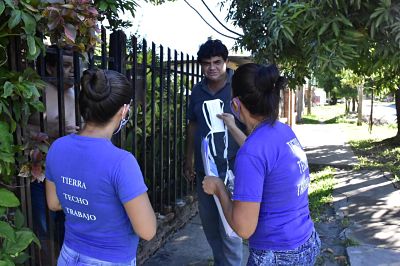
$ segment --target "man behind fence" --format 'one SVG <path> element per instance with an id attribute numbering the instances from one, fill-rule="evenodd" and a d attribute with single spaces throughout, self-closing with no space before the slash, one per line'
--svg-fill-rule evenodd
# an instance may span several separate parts
<path id="1" fill-rule="evenodd" d="M 211 153 L 218 169 L 219 177 L 225 179 L 228 169 L 233 169 L 234 165 L 234 160 L 238 147 L 235 141 L 227 130 L 213 130 L 212 126 L 219 118 L 215 117 L 214 110 L 220 108 L 226 113 L 231 113 L 230 107 L 231 93 L 231 78 L 234 72 L 230 69 L 227 69 L 228 55 L 228 51 L 225 45 L 219 40 L 209 40 L 200 46 L 197 60 L 201 66 L 202 72 L 205 76 L 203 80 L 194 86 L 190 98 L 188 114 L 189 123 L 188 125 L 187 150 L 185 164 L 185 177 L 191 182 L 196 176 L 196 189 L 198 196 L 199 212 L 205 234 L 208 242 L 212 249 L 214 260 L 214 265 L 241 265 L 242 255 L 242 239 L 234 237 L 230 237 L 226 235 L 215 201 L 213 197 L 204 193 L 201 185 L 205 175 L 201 153 L 201 142 L 203 138 L 209 139 Z M 193 154 L 194 156 L 195 165 L 193 168 Z"/>
<path id="2" fill-rule="evenodd" d="M 58 58 L 57 54 L 52 51 L 47 51 L 45 58 L 45 65 L 46 77 L 50 79 L 46 84 L 44 92 L 46 109 L 45 118 L 47 122 L 47 131 L 45 132 L 48 136 L 51 142 L 60 137 L 59 126 L 59 112 L 58 105 L 57 72 Z M 46 207 L 44 185 L 42 178 L 41 180 L 34 180 L 31 185 L 31 192 L 33 224 L 34 231 L 41 241 L 42 248 L 39 254 L 39 258 L 43 263 L 48 265 L 50 241 L 48 226 L 46 219 Z M 63 50 L 63 61 L 58 63 L 62 64 L 63 74 L 63 80 L 64 88 L 62 88 L 64 99 L 65 128 L 66 134 L 75 133 L 78 128 L 75 121 L 75 99 L 73 83 L 73 64 L 72 49 L 67 48 Z M 56 235 L 54 236 L 62 245 L 64 234 L 64 214 L 61 212 L 51 212 L 51 217 L 55 223 Z M 29 118 L 28 133 L 31 138 L 39 134 L 40 130 L 39 114 L 35 113 Z M 49 47 L 54 50 L 56 46 Z"/>

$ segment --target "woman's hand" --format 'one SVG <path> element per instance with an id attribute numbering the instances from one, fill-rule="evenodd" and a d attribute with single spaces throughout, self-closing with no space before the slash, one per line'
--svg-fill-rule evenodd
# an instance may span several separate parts
<path id="1" fill-rule="evenodd" d="M 203 181 L 202 183 L 204 192 L 210 195 L 215 195 L 221 187 L 221 185 L 224 186 L 224 185 L 221 179 L 217 177 L 213 176 L 205 176 Z"/>
<path id="2" fill-rule="evenodd" d="M 77 132 L 81 129 L 79 128 L 81 127 L 73 125 L 71 126 L 66 126 L 65 129 L 66 134 L 79 133 Z"/>
<path id="3" fill-rule="evenodd" d="M 225 125 L 229 128 L 237 127 L 236 126 L 235 119 L 233 115 L 229 113 L 220 113 L 222 114 L 218 114 L 217 117 L 224 121 Z"/>

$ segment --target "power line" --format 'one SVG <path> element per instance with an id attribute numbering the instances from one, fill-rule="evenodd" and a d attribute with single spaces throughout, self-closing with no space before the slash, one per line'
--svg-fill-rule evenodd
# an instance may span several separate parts
<path id="1" fill-rule="evenodd" d="M 230 38 L 236 40 L 237 38 L 226 35 L 222 33 L 217 30 L 205 20 L 201 14 L 191 5 L 186 1 L 188 0 L 184 0 L 184 2 L 196 12 L 206 24 L 210 27 L 215 31 L 221 35 L 225 37 Z"/>
<path id="2" fill-rule="evenodd" d="M 232 30 L 226 27 L 215 15 L 204 1 L 205 0 L 201 0 L 204 5 L 211 14 L 220 25 L 227 30 L 232 33 L 242 37 L 243 35 Z"/>

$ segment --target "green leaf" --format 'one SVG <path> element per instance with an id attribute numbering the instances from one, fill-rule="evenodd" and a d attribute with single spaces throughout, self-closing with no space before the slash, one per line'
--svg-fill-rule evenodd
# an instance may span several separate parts
<path id="1" fill-rule="evenodd" d="M 15 88 L 14 84 L 8 81 L 6 81 L 3 86 L 4 90 L 2 96 L 4 98 L 6 98 L 10 96 L 13 92 Z"/>
<path id="2" fill-rule="evenodd" d="M 15 239 L 15 243 L 11 243 L 11 242 L 7 240 L 2 244 L 4 244 L 3 248 L 6 253 L 11 254 L 15 254 L 23 251 L 29 246 L 31 242 L 37 239 L 33 232 L 31 231 L 25 231 L 20 230 L 22 231 L 18 231 L 14 234 L 16 235 Z"/>
<path id="3" fill-rule="evenodd" d="M 0 216 L 4 215 L 6 212 L 7 208 L 3 207 L 0 207 Z"/>
<path id="4" fill-rule="evenodd" d="M 344 24 L 350 27 L 354 27 L 353 26 L 349 19 L 348 19 L 344 16 L 341 14 L 340 15 L 340 21 Z"/>
<path id="5" fill-rule="evenodd" d="M 332 29 L 336 37 L 340 36 L 339 35 L 339 28 L 337 23 L 335 22 L 333 22 L 332 25 Z"/>
<path id="6" fill-rule="evenodd" d="M 44 112 L 45 110 L 45 108 L 44 104 L 40 101 L 33 101 L 35 102 L 31 102 L 30 104 L 36 111 L 40 112 Z"/>
<path id="7" fill-rule="evenodd" d="M 327 29 L 329 27 L 330 23 L 324 23 L 318 32 L 318 34 L 319 36 L 323 34 Z"/>
<path id="8" fill-rule="evenodd" d="M 20 120 L 21 116 L 21 105 L 23 105 L 19 102 L 14 102 L 13 105 L 13 111 L 15 118 L 17 121 Z"/>
<path id="9" fill-rule="evenodd" d="M 15 266 L 14 261 L 13 263 L 10 259 L 6 258 L 2 258 L 4 259 L 0 260 L 0 266 Z"/>
<path id="10" fill-rule="evenodd" d="M 26 34 L 34 35 L 36 32 L 36 26 L 37 24 L 35 18 L 31 15 L 27 13 L 23 12 L 22 15 L 22 19 L 24 22 L 24 29 Z"/>
<path id="11" fill-rule="evenodd" d="M 14 3 L 13 0 L 4 0 L 7 5 L 13 9 L 15 9 Z"/>
<path id="12" fill-rule="evenodd" d="M 0 1 L 0 16 L 2 14 L 5 9 L 5 5 L 3 1 L 1 0 Z"/>
<path id="13" fill-rule="evenodd" d="M 14 242 L 15 240 L 15 233 L 13 228 L 7 222 L 1 221 L 0 222 L 0 237 L 8 240 Z"/>
<path id="14" fill-rule="evenodd" d="M 29 50 L 29 54 L 31 55 L 35 55 L 37 52 L 35 40 L 33 36 L 31 35 L 27 35 L 27 42 Z"/>
<path id="15" fill-rule="evenodd" d="M 1 160 L 4 162 L 12 164 L 15 163 L 15 159 L 13 155 L 13 154 L 8 153 L 0 152 Z"/>
<path id="16" fill-rule="evenodd" d="M 33 6 L 29 4 L 24 2 L 25 1 L 21 1 L 19 2 L 23 5 L 29 10 L 33 12 L 38 12 L 39 10 L 34 7 Z M 29 1 L 28 1 L 26 2 L 31 2 Z"/>
<path id="17" fill-rule="evenodd" d="M 25 223 L 25 219 L 23 214 L 20 209 L 17 209 L 15 213 L 15 220 L 14 222 L 15 226 L 17 229 L 21 229 L 24 225 Z"/>
<path id="18" fill-rule="evenodd" d="M 98 6 L 99 10 L 102 11 L 106 11 L 106 10 L 108 6 L 107 2 L 105 1 L 101 1 L 99 5 Z"/>
<path id="19" fill-rule="evenodd" d="M 12 29 L 19 24 L 21 20 L 21 16 L 22 12 L 20 10 L 14 9 L 13 9 L 11 13 L 11 15 L 8 21 L 8 26 L 11 30 Z"/>
<path id="20" fill-rule="evenodd" d="M 33 93 L 30 89 L 25 86 L 21 84 L 17 84 L 17 88 L 21 91 L 24 98 L 26 98 L 30 99 L 32 97 Z"/>
<path id="21" fill-rule="evenodd" d="M 40 97 L 40 94 L 37 88 L 33 83 L 29 82 L 30 83 L 26 82 L 25 81 L 24 86 L 31 91 L 33 96 L 38 97 Z"/>
<path id="22" fill-rule="evenodd" d="M 15 195 L 14 193 L 3 188 L 0 188 L 0 206 L 7 207 L 17 207 L 20 205 L 20 201 L 19 200 Z"/>
<path id="23" fill-rule="evenodd" d="M 364 37 L 364 34 L 356 30 L 344 30 L 344 33 L 350 37 L 350 38 L 355 39 L 359 39 Z"/>
<path id="24" fill-rule="evenodd" d="M 14 262 L 18 264 L 23 264 L 26 260 L 30 258 L 30 257 L 27 253 L 23 252 L 19 254 L 18 255 L 18 256 L 14 258 Z"/>
<path id="25" fill-rule="evenodd" d="M 383 8 L 377 8 L 375 12 L 370 15 L 370 19 L 373 19 L 377 17 L 383 13 L 381 12 L 385 11 L 381 9 Z"/>

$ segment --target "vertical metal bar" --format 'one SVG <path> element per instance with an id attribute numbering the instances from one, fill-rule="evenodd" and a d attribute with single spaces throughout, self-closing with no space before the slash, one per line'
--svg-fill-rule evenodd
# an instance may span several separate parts
<path id="1" fill-rule="evenodd" d="M 63 58 L 63 52 L 61 48 L 57 48 L 57 79 L 58 101 L 58 106 L 59 128 L 59 136 L 64 136 L 65 134 L 65 117 L 64 96 L 64 79 Z"/>
<path id="2" fill-rule="evenodd" d="M 101 29 L 101 42 L 102 40 L 101 47 L 101 68 L 103 69 L 107 69 L 107 48 L 106 50 L 107 45 L 106 34 L 106 30 L 104 26 L 102 26 Z"/>
<path id="3" fill-rule="evenodd" d="M 200 72 L 200 65 L 197 61 L 196 67 L 197 79 L 196 83 L 200 82 L 200 81 L 202 74 Z"/>
<path id="4" fill-rule="evenodd" d="M 183 163 L 182 165 L 183 157 L 183 120 L 184 92 L 184 55 L 182 51 L 180 54 L 180 88 L 179 92 L 180 90 L 179 119 L 179 164 L 180 194 L 180 198 L 183 198 L 183 189 L 184 185 L 183 170 Z"/>
<path id="5" fill-rule="evenodd" d="M 176 205 L 177 193 L 177 106 L 178 74 L 178 54 L 176 50 L 174 52 L 174 88 L 173 117 L 173 169 L 174 189 L 173 198 L 174 202 Z"/>
<path id="6" fill-rule="evenodd" d="M 159 87 L 159 96 L 160 100 L 159 107 L 159 126 L 160 130 L 159 135 L 160 158 L 159 173 L 160 195 L 159 194 L 160 200 L 160 210 L 163 214 L 164 212 L 164 158 L 165 160 L 163 145 L 164 132 L 163 127 L 164 126 L 163 121 L 163 115 L 164 85 L 163 58 L 164 56 L 163 51 L 163 47 L 161 44 L 160 48 L 159 61 L 160 59 L 159 66 L 159 78 L 160 82 Z"/>
<path id="7" fill-rule="evenodd" d="M 151 167 L 152 165 L 151 177 L 152 189 L 151 198 L 153 205 L 154 208 L 157 209 L 156 194 L 156 175 L 155 171 L 156 171 L 155 148 L 155 106 L 156 96 L 155 92 L 156 78 L 156 46 L 154 42 L 152 42 L 152 51 L 151 56 L 152 54 L 151 63 Z"/>
<path id="8" fill-rule="evenodd" d="M 186 86 L 185 97 L 185 102 L 184 121 L 184 126 L 185 130 L 183 135 L 185 140 L 186 140 L 187 136 L 187 130 L 188 120 L 187 116 L 188 112 L 189 94 L 189 87 L 190 69 L 190 61 L 188 53 L 186 56 L 186 81 L 185 88 Z M 188 194 L 189 188 L 190 183 L 186 181 L 186 194 Z M 184 147 L 184 150 L 186 150 L 186 147 Z M 187 141 L 183 142 L 186 143 L 186 142 Z"/>
<path id="9" fill-rule="evenodd" d="M 167 138 L 167 153 L 166 151 L 167 159 L 167 202 L 168 206 L 171 206 L 171 142 L 170 138 L 171 130 L 171 115 L 170 111 L 171 101 L 171 52 L 170 48 L 168 48 L 167 55 L 167 97 L 167 126 L 166 130 L 167 130 L 166 134 Z"/>
<path id="10" fill-rule="evenodd" d="M 93 49 L 91 49 L 86 53 L 88 53 L 89 69 L 94 69 L 95 63 L 94 53 Z"/>
<path id="11" fill-rule="evenodd" d="M 193 55 L 192 58 L 192 63 L 191 80 L 191 93 L 193 90 L 194 84 L 194 80 L 196 76 L 195 69 L 195 60 Z M 192 193 L 194 190 L 194 182 L 192 181 L 190 187 Z M 188 118 L 187 121 L 188 123 Z M 188 101 L 189 103 L 189 100 Z"/>
<path id="12" fill-rule="evenodd" d="M 45 118 L 46 112 L 46 97 L 45 90 L 44 90 L 41 92 L 40 101 L 44 104 L 45 108 L 44 112 L 41 112 L 39 113 L 40 129 L 41 132 L 47 132 L 47 123 Z M 41 78 L 45 77 L 45 62 L 42 52 L 38 57 L 38 63 L 39 67 L 38 72 Z"/>
<path id="13" fill-rule="evenodd" d="M 146 112 L 147 106 L 146 102 L 147 84 L 146 78 L 147 70 L 147 43 L 145 39 L 143 39 L 142 52 L 143 56 L 142 63 L 142 71 L 143 87 L 144 97 L 143 95 L 142 112 L 143 117 L 142 126 L 142 143 L 141 147 L 142 157 L 142 170 L 144 178 L 146 179 L 147 175 L 146 153 L 146 122 Z"/>
<path id="14" fill-rule="evenodd" d="M 50 261 L 51 265 L 56 265 L 56 241 L 55 237 L 58 232 L 56 232 L 55 227 L 54 219 L 52 215 L 49 210 L 49 209 L 46 208 L 46 224 L 48 227 L 48 237 L 49 241 L 50 257 Z"/>
<path id="15" fill-rule="evenodd" d="M 27 178 L 23 178 L 22 181 L 23 179 L 25 189 L 26 197 L 27 203 L 26 201 L 27 215 L 27 224 L 28 228 L 33 228 L 33 227 L 32 206 L 30 180 Z M 31 245 L 30 250 L 31 262 L 36 262 L 36 258 L 35 247 L 34 245 Z"/>
<path id="16" fill-rule="evenodd" d="M 137 155 L 137 147 L 136 143 L 137 139 L 137 119 L 138 121 L 137 112 L 138 108 L 137 104 L 136 93 L 137 70 L 137 38 L 134 36 L 132 36 L 132 66 L 132 86 L 134 98 L 133 107 L 133 122 L 132 143 L 132 152 L 136 157 Z"/>
<path id="17" fill-rule="evenodd" d="M 74 77 L 74 89 L 75 109 L 75 117 L 76 125 L 80 127 L 81 127 L 81 123 L 79 107 L 79 103 L 80 83 L 80 68 L 81 70 L 79 55 L 78 53 L 74 51 L 73 53 L 73 57 Z"/>

